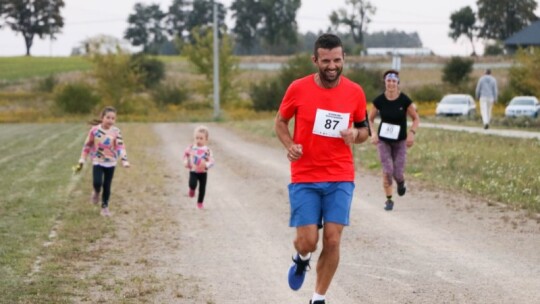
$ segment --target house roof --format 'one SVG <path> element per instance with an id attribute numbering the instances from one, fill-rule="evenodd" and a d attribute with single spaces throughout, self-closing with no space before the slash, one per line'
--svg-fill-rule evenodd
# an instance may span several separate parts
<path id="1" fill-rule="evenodd" d="M 505 40 L 504 43 L 506 45 L 540 45 L 540 20 L 539 20 L 532 23 L 527 27 L 516 33 Z"/>

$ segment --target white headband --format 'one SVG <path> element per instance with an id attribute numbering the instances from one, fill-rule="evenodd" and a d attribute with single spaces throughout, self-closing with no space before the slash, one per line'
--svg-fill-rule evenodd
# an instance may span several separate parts
<path id="1" fill-rule="evenodd" d="M 395 73 L 389 73 L 385 76 L 385 80 L 386 80 L 390 79 L 395 80 L 399 82 L 399 78 L 397 74 Z"/>

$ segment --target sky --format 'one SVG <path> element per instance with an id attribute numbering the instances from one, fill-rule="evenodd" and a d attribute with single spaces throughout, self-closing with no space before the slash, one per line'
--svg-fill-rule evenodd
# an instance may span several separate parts
<path id="1" fill-rule="evenodd" d="M 468 40 L 461 38 L 455 42 L 448 37 L 450 18 L 452 13 L 466 6 L 471 6 L 473 11 L 477 11 L 476 0 L 429 1 L 422 0 L 395 1 L 391 0 L 369 0 L 377 9 L 367 29 L 368 33 L 393 30 L 418 33 L 424 47 L 431 49 L 436 55 L 447 56 L 460 55 L 464 56 L 472 53 L 472 47 Z M 104 34 L 121 38 L 127 27 L 127 16 L 133 12 L 134 3 L 160 4 L 162 10 L 166 11 L 173 0 L 65 0 L 65 6 L 62 11 L 65 23 L 62 33 L 58 34 L 56 40 L 34 38 L 34 43 L 30 53 L 34 56 L 69 56 L 73 48 L 80 45 L 81 41 L 97 35 Z M 326 30 L 330 24 L 328 17 L 332 11 L 342 8 L 347 8 L 345 0 L 303 0 L 297 15 L 297 20 L 300 32 L 312 31 L 316 33 L 320 30 Z M 0 56 L 17 56 L 24 55 L 26 51 L 23 36 L 3 27 L 0 31 Z M 234 0 L 218 0 L 228 8 Z M 477 52 L 481 53 L 483 49 L 481 42 L 476 42 Z M 234 24 L 229 17 L 227 23 L 231 29 Z M 540 16 L 540 7 L 535 13 Z"/>

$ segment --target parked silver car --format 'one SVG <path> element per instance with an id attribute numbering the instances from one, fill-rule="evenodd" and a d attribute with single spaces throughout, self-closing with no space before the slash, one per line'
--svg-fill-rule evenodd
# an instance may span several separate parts
<path id="1" fill-rule="evenodd" d="M 474 98 L 470 95 L 466 94 L 449 94 L 445 95 L 437 105 L 436 112 L 436 116 L 465 116 L 474 117 L 476 114 L 476 106 Z"/>
<path id="2" fill-rule="evenodd" d="M 505 117 L 511 117 L 526 116 L 535 118 L 538 117 L 540 110 L 540 106 L 539 101 L 536 97 L 532 96 L 517 96 L 512 99 L 508 105 L 505 110 Z"/>

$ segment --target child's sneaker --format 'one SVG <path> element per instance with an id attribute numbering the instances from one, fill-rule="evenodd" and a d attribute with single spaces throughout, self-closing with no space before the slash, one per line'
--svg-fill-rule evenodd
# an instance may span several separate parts
<path id="1" fill-rule="evenodd" d="M 99 201 L 99 193 L 94 191 L 92 192 L 91 201 L 93 204 L 97 204 Z"/>
<path id="2" fill-rule="evenodd" d="M 195 190 L 189 189 L 188 195 L 190 196 L 188 197 L 192 197 L 191 198 L 195 196 Z"/>
<path id="3" fill-rule="evenodd" d="M 199 202 L 201 203 L 197 203 L 197 208 L 199 209 L 203 209 L 204 207 L 204 206 L 203 202 Z"/>
<path id="4" fill-rule="evenodd" d="M 108 207 L 104 207 L 106 208 L 102 208 L 101 211 L 101 216 L 108 217 L 111 215 L 109 210 Z"/>
<path id="5" fill-rule="evenodd" d="M 385 208 L 383 208 L 387 211 L 389 211 L 393 210 L 394 202 L 390 199 L 388 199 L 385 203 Z"/>

